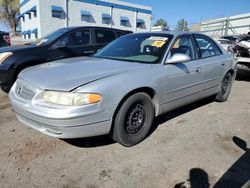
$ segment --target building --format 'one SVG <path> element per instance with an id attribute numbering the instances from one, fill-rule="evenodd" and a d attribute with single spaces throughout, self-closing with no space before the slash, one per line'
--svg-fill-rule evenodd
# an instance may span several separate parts
<path id="1" fill-rule="evenodd" d="M 196 29 L 197 27 L 199 31 L 210 36 L 215 37 L 213 38 L 218 38 L 224 35 L 236 35 L 245 34 L 249 32 L 250 30 L 250 13 L 246 13 L 248 14 L 244 14 L 226 17 L 208 20 L 207 21 L 203 21 L 199 24 L 196 25 Z"/>
<path id="2" fill-rule="evenodd" d="M 31 39 L 40 38 L 62 27 L 75 26 L 93 26 L 108 27 L 125 30 L 129 30 L 135 32 L 150 31 L 152 14 L 152 9 L 153 8 L 115 0 L 20 0 L 20 16 L 23 39 Z"/>

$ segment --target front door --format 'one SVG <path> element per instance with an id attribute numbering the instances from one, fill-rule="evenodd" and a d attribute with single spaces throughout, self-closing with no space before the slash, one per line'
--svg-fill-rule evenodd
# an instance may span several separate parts
<path id="1" fill-rule="evenodd" d="M 74 57 L 81 56 L 86 56 L 93 55 L 94 53 L 94 46 L 92 45 L 91 34 L 90 29 L 82 29 L 84 30 L 80 30 L 74 31 L 68 34 L 54 44 L 51 49 L 51 58 L 57 59 L 64 58 Z"/>
<path id="2" fill-rule="evenodd" d="M 164 82 L 164 100 L 163 111 L 169 111 L 176 108 L 192 102 L 201 98 L 202 94 L 203 75 L 201 71 L 200 62 L 196 49 L 194 47 L 194 43 L 190 35 L 183 35 L 178 38 L 174 43 L 168 54 L 168 60 L 176 54 L 181 54 L 179 53 L 185 54 L 189 56 L 191 60 L 187 62 L 170 64 L 165 64 L 165 72 L 166 76 Z"/>

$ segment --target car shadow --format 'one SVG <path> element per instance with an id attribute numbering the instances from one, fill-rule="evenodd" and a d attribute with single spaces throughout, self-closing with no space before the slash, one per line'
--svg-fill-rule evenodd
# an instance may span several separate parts
<path id="1" fill-rule="evenodd" d="M 63 139 L 63 141 L 67 143 L 76 147 L 83 148 L 92 148 L 105 146 L 110 145 L 115 143 L 112 138 L 108 135 L 101 135 L 103 136 L 98 136 L 86 138 L 72 139 Z"/>
<path id="2" fill-rule="evenodd" d="M 248 147 L 247 149 L 247 144 L 245 141 L 238 137 L 234 136 L 232 140 L 235 144 L 245 152 L 226 172 L 215 184 L 212 188 L 242 188 L 242 187 L 246 188 L 250 188 L 250 150 Z M 209 177 L 206 171 L 202 169 L 196 168 L 192 169 L 191 169 L 189 174 L 190 178 L 188 180 L 178 183 L 173 187 L 176 188 L 208 188 L 209 186 Z M 188 186 L 186 185 L 189 184 Z"/>
<path id="3" fill-rule="evenodd" d="M 236 79 L 238 81 L 245 81 L 250 82 L 250 69 L 247 67 L 238 65 Z"/>
<path id="4" fill-rule="evenodd" d="M 182 115 L 190 112 L 194 110 L 203 106 L 205 106 L 213 102 L 214 102 L 214 97 L 208 97 L 208 98 L 201 100 L 191 104 L 185 106 L 169 112 L 165 114 L 158 116 L 160 117 L 155 118 L 153 125 L 150 131 L 148 136 L 149 136 L 162 124 L 163 124 L 168 121 Z"/>
<path id="5" fill-rule="evenodd" d="M 178 109 L 165 114 L 158 117 L 154 120 L 151 130 L 150 130 L 148 135 L 146 138 L 150 136 L 158 127 L 160 125 L 183 114 L 187 113 L 202 106 L 204 106 L 214 101 L 214 97 L 210 97 L 192 104 L 182 107 Z M 82 148 L 91 148 L 104 146 L 109 145 L 116 143 L 109 135 L 105 135 L 103 136 L 99 136 L 87 138 L 71 139 L 63 139 L 63 141 L 71 145 Z"/>

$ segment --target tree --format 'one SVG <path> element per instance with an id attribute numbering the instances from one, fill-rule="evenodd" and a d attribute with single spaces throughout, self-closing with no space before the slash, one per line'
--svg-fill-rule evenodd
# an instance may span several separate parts
<path id="1" fill-rule="evenodd" d="M 12 33 L 15 37 L 17 34 L 16 28 L 18 24 L 19 4 L 19 0 L 0 0 L 0 19 L 4 21 L 10 26 L 12 30 Z"/>
<path id="2" fill-rule="evenodd" d="M 188 22 L 183 19 L 182 19 L 178 21 L 177 26 L 175 30 L 178 31 L 189 31 L 188 24 Z"/>
<path id="3" fill-rule="evenodd" d="M 155 26 L 162 26 L 164 30 L 165 30 L 169 31 L 170 29 L 166 20 L 162 19 L 158 19 L 154 25 Z"/>

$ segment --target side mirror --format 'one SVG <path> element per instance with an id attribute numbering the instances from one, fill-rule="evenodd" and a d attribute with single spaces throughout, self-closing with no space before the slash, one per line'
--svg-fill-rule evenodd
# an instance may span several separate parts
<path id="1" fill-rule="evenodd" d="M 188 55 L 180 53 L 178 53 L 174 54 L 171 58 L 172 59 L 167 60 L 166 63 L 168 64 L 183 63 L 191 60 L 191 59 Z"/>

